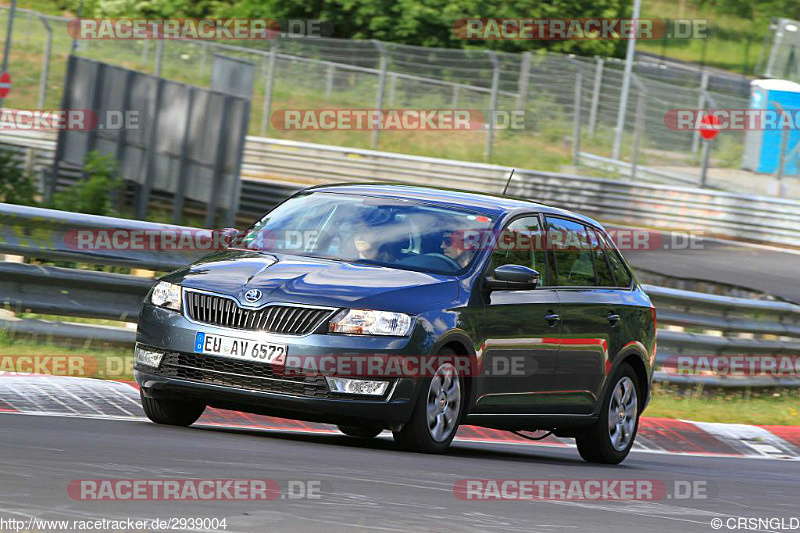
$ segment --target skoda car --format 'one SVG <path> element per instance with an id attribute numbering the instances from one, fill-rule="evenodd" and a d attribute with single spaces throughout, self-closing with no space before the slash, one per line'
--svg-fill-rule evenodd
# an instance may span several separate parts
<path id="1" fill-rule="evenodd" d="M 519 199 L 421 187 L 365 184 L 315 187 L 299 192 L 262 217 L 229 246 L 161 278 L 146 297 L 138 324 L 134 369 L 145 413 L 154 423 L 187 426 L 196 421 L 207 406 L 338 425 L 343 434 L 369 439 L 388 429 L 404 449 L 440 453 L 448 447 L 461 423 L 517 432 L 544 431 L 576 440 L 580 456 L 591 462 L 620 463 L 634 443 L 639 417 L 649 399 L 656 346 L 656 315 L 654 307 L 604 229 L 594 220 L 572 212 Z"/>

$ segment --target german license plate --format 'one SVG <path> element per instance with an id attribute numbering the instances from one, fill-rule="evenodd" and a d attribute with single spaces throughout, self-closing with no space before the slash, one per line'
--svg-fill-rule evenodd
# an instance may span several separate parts
<path id="1" fill-rule="evenodd" d="M 270 363 L 284 359 L 287 350 L 286 345 L 271 343 L 265 343 L 225 336 L 208 334 L 203 332 L 197 332 L 194 345 L 194 353 L 216 355 L 238 359 Z"/>

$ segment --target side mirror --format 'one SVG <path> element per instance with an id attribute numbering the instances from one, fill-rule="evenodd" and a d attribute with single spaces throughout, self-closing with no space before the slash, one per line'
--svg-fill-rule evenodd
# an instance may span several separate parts
<path id="1" fill-rule="evenodd" d="M 539 273 L 531 268 L 520 265 L 508 264 L 496 267 L 492 276 L 487 276 L 486 280 L 486 286 L 491 290 L 530 290 L 535 289 L 539 281 Z"/>
<path id="2" fill-rule="evenodd" d="M 241 236 L 238 229 L 234 228 L 227 227 L 220 230 L 221 235 L 226 248 L 235 247 L 240 245 Z"/>

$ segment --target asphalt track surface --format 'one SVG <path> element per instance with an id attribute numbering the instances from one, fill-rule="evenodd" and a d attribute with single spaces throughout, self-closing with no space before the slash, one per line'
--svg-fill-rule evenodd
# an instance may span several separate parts
<path id="1" fill-rule="evenodd" d="M 730 240 L 700 237 L 693 239 L 691 246 L 684 245 L 685 241 L 679 237 L 674 239 L 666 238 L 664 242 L 673 243 L 673 249 L 638 250 L 632 249 L 623 251 L 623 255 L 635 270 L 640 269 L 671 277 L 725 284 L 758 291 L 800 304 L 800 284 L 797 279 L 800 274 L 800 251 L 764 245 L 743 243 Z"/>
<path id="2" fill-rule="evenodd" d="M 208 427 L 172 428 L 138 420 L 90 419 L 0 412 L 1 455 L 0 519 L 143 519 L 182 517 L 226 517 L 227 532 L 276 531 L 594 531 L 714 531 L 710 524 L 714 518 L 744 517 L 785 518 L 800 517 L 800 462 L 762 459 L 717 458 L 633 452 L 621 466 L 600 466 L 582 462 L 574 448 L 455 442 L 449 453 L 441 456 L 413 454 L 397 450 L 390 436 L 364 442 L 341 435 Z M 74 479 L 121 479 L 274 479 L 283 487 L 289 480 L 320 481 L 321 493 L 318 499 L 276 499 L 272 501 L 83 501 L 71 499 L 65 487 Z M 644 501 L 466 501 L 455 498 L 453 484 L 464 478 L 505 479 L 660 479 L 668 489 L 677 481 L 702 481 L 707 488 L 707 499 Z"/>

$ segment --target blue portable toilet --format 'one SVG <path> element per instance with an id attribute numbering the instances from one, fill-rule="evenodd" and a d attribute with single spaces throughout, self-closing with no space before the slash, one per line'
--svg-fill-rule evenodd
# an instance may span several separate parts
<path id="1" fill-rule="evenodd" d="M 742 168 L 760 173 L 773 174 L 778 170 L 782 130 L 778 127 L 766 127 L 760 130 L 747 130 L 745 136 L 744 155 Z M 763 79 L 751 81 L 750 102 L 749 108 L 753 110 L 792 110 L 792 120 L 799 116 L 797 112 L 800 108 L 800 84 L 786 80 L 772 79 Z M 788 131 L 787 154 L 791 154 L 800 141 L 800 125 L 796 125 Z M 794 176 L 798 174 L 798 155 L 796 151 L 792 156 L 787 158 L 784 167 L 784 175 Z"/>

